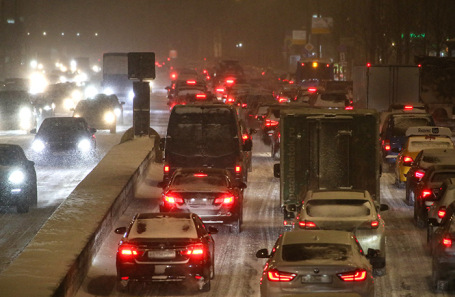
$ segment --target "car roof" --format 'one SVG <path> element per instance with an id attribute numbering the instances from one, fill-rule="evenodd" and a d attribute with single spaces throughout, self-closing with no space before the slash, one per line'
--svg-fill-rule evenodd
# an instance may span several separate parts
<path id="1" fill-rule="evenodd" d="M 310 197 L 309 199 L 335 199 L 333 198 L 342 199 L 357 199 L 362 200 L 371 198 L 371 197 L 368 191 L 352 190 L 325 190 L 321 191 L 313 191 L 309 193 Z"/>
<path id="2" fill-rule="evenodd" d="M 193 220 L 194 213 L 141 213 L 136 216 L 128 235 L 128 239 L 135 239 L 166 238 L 198 238 L 197 229 Z"/>
<path id="3" fill-rule="evenodd" d="M 346 231 L 330 230 L 304 230 L 296 229 L 296 230 L 288 232 L 283 233 L 283 239 L 282 244 L 284 245 L 288 244 L 307 243 L 331 243 L 340 244 L 351 245 L 351 241 L 353 236 L 351 232 Z"/>

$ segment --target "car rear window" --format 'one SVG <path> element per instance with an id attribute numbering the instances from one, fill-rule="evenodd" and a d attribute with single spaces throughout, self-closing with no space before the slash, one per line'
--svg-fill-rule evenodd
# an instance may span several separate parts
<path id="1" fill-rule="evenodd" d="M 400 116 L 398 117 L 394 117 L 394 120 L 393 135 L 398 136 L 405 136 L 406 131 L 409 127 L 418 126 L 429 126 L 433 123 L 431 123 L 431 119 L 426 117 L 406 117 Z"/>
<path id="2" fill-rule="evenodd" d="M 131 240 L 143 238 L 143 239 L 152 238 L 150 239 L 161 238 L 198 238 L 196 228 L 193 221 L 191 219 L 183 218 L 178 218 L 167 217 L 163 218 L 143 219 L 136 220 L 133 225 L 130 231 L 128 238 Z"/>
<path id="3" fill-rule="evenodd" d="M 339 218 L 348 217 L 357 217 L 370 216 L 372 204 L 368 200 L 350 199 L 322 199 L 320 200 L 310 200 L 306 205 L 306 211 L 309 216 L 314 217 L 335 217 Z"/>
<path id="4" fill-rule="evenodd" d="M 183 185 L 190 185 L 193 187 L 199 185 L 205 185 L 222 186 L 226 187 L 227 185 L 227 181 L 225 177 L 221 175 L 199 175 L 192 173 L 190 174 L 180 174 L 176 176 L 175 177 L 172 182 L 172 185 L 180 186 Z"/>
<path id="5" fill-rule="evenodd" d="M 431 181 L 434 182 L 442 182 L 446 179 L 453 178 L 455 178 L 455 171 L 453 172 L 437 172 L 432 175 Z"/>
<path id="6" fill-rule="evenodd" d="M 304 244 L 297 244 L 283 245 L 282 250 L 282 259 L 285 261 L 291 262 L 313 260 L 322 260 L 343 261 L 347 259 L 352 256 L 352 251 L 351 246 L 348 245 L 325 243 L 316 244 L 312 243 L 308 243 Z"/>

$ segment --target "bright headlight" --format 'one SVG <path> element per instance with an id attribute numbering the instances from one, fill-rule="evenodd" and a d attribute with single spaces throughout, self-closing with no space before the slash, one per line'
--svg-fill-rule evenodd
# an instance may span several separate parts
<path id="1" fill-rule="evenodd" d="M 36 152 L 40 152 L 44 150 L 45 146 L 43 142 L 44 141 L 42 141 L 38 139 L 36 140 L 32 143 L 32 149 Z"/>
<path id="2" fill-rule="evenodd" d="M 74 101 L 73 100 L 69 98 L 65 98 L 63 102 L 63 106 L 64 104 L 65 109 L 69 110 L 75 107 Z"/>
<path id="3" fill-rule="evenodd" d="M 128 94 L 128 98 L 129 100 L 133 100 L 135 95 L 133 90 L 131 90 Z"/>
<path id="4" fill-rule="evenodd" d="M 15 170 L 10 174 L 8 179 L 11 183 L 16 185 L 21 183 L 24 182 L 25 178 L 25 174 L 20 170 Z"/>
<path id="5" fill-rule="evenodd" d="M 91 144 L 89 140 L 87 139 L 83 139 L 79 141 L 78 146 L 79 150 L 85 152 L 89 151 L 91 148 Z"/>
<path id="6" fill-rule="evenodd" d="M 108 87 L 104 89 L 103 92 L 103 93 L 107 95 L 111 95 L 115 93 L 114 92 L 112 88 Z"/>
<path id="7" fill-rule="evenodd" d="M 115 121 L 115 116 L 113 112 L 109 111 L 104 114 L 104 121 L 108 123 L 114 123 Z"/>
<path id="8" fill-rule="evenodd" d="M 48 111 L 52 110 L 52 107 L 50 105 L 46 105 L 42 108 L 46 111 Z"/>
<path id="9" fill-rule="evenodd" d="M 75 101 L 77 101 L 81 100 L 83 96 L 82 92 L 78 90 L 74 90 L 71 94 L 71 98 Z"/>
<path id="10" fill-rule="evenodd" d="M 26 107 L 22 107 L 19 112 L 19 116 L 21 120 L 24 119 L 30 119 L 30 118 L 32 114 L 32 112 L 30 108 Z"/>

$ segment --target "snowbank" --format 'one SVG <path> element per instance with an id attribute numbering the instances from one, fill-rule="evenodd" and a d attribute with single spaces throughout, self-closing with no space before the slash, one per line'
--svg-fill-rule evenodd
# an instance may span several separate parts
<path id="1" fill-rule="evenodd" d="M 140 137 L 114 146 L 111 150 L 58 208 L 40 230 L 34 238 L 13 263 L 4 270 L 0 276 L 0 296 L 5 297 L 30 296 L 38 297 L 61 296 L 73 296 L 82 282 L 88 269 L 104 239 L 113 229 L 112 223 L 123 212 L 127 205 L 150 162 L 154 162 L 154 137 Z"/>

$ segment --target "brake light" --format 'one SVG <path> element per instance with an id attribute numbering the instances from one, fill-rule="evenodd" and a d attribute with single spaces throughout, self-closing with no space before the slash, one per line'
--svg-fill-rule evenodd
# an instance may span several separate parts
<path id="1" fill-rule="evenodd" d="M 360 269 L 350 272 L 336 274 L 342 280 L 346 282 L 364 281 L 367 277 L 367 271 L 364 269 Z"/>
<path id="2" fill-rule="evenodd" d="M 235 102 L 235 99 L 231 97 L 229 97 L 229 99 L 228 97 L 226 101 L 229 103 L 231 103 Z"/>
<path id="3" fill-rule="evenodd" d="M 195 177 L 207 177 L 207 174 L 201 173 L 197 173 L 192 175 Z"/>
<path id="4" fill-rule="evenodd" d="M 180 204 L 184 203 L 184 202 L 183 198 L 175 196 L 176 195 L 170 194 L 166 194 L 165 196 L 164 194 L 164 199 L 167 203 L 172 204 Z"/>
<path id="5" fill-rule="evenodd" d="M 234 82 L 234 79 L 226 79 L 225 83 L 226 82 L 228 84 L 234 84 L 235 80 Z"/>
<path id="6" fill-rule="evenodd" d="M 317 92 L 317 88 L 313 87 L 309 87 L 311 88 L 308 88 L 308 92 L 315 93 L 313 92 Z"/>
<path id="7" fill-rule="evenodd" d="M 408 163 L 413 162 L 413 159 L 412 158 L 408 156 L 404 156 L 403 161 L 404 163 Z"/>
<path id="8" fill-rule="evenodd" d="M 298 223 L 300 228 L 310 229 L 315 228 L 317 227 L 315 223 L 310 221 L 299 221 L 299 223 Z"/>
<path id="9" fill-rule="evenodd" d="M 413 106 L 411 105 L 405 105 L 404 108 L 404 110 L 412 110 L 413 108 Z"/>
<path id="10" fill-rule="evenodd" d="M 194 80 L 188 80 L 185 82 L 189 85 L 195 85 L 196 83 L 196 81 Z"/>
<path id="11" fill-rule="evenodd" d="M 284 103 L 288 101 L 288 99 L 283 97 L 279 97 L 278 102 L 280 103 Z"/>
<path id="12" fill-rule="evenodd" d="M 451 247 L 452 245 L 452 240 L 449 238 L 443 238 L 442 241 L 443 246 L 447 247 Z"/>
<path id="13" fill-rule="evenodd" d="M 170 77 L 171 75 L 171 80 L 176 80 L 177 76 L 177 74 L 175 73 L 171 73 Z"/>
<path id="14" fill-rule="evenodd" d="M 279 122 L 274 120 L 266 119 L 265 122 L 265 126 L 268 127 L 274 127 L 278 125 L 279 123 Z"/>
<path id="15" fill-rule="evenodd" d="M 186 250 L 185 253 L 187 256 L 198 257 L 202 257 L 205 253 L 204 245 L 202 244 L 196 244 L 192 245 L 189 245 Z"/>
<path id="16" fill-rule="evenodd" d="M 196 98 L 199 99 L 205 99 L 206 97 L 206 95 L 204 94 L 196 94 Z"/>
<path id="17" fill-rule="evenodd" d="M 383 144 L 384 150 L 388 151 L 391 150 L 390 142 L 389 140 L 385 140 L 384 142 L 383 140 Z"/>
<path id="18" fill-rule="evenodd" d="M 445 207 L 440 207 L 438 211 L 438 216 L 440 219 L 444 218 L 446 214 L 446 210 Z"/>
<path id="19" fill-rule="evenodd" d="M 170 171 L 170 166 L 169 165 L 165 165 L 163 169 L 165 173 L 169 173 Z"/>
<path id="20" fill-rule="evenodd" d="M 293 273 L 283 272 L 276 269 L 273 269 L 267 272 L 267 274 L 268 280 L 274 282 L 289 282 L 293 280 L 297 275 L 298 274 Z"/>
<path id="21" fill-rule="evenodd" d="M 118 253 L 121 257 L 125 259 L 132 258 L 138 255 L 138 252 L 135 246 L 129 245 L 120 245 L 118 249 Z"/>
<path id="22" fill-rule="evenodd" d="M 420 179 L 424 177 L 425 176 L 425 172 L 423 171 L 416 171 L 414 175 L 415 177 Z"/>
<path id="23" fill-rule="evenodd" d="M 218 92 L 222 93 L 226 90 L 223 88 L 216 88 L 216 92 Z"/>
<path id="24" fill-rule="evenodd" d="M 245 140 L 249 139 L 249 135 L 247 134 L 243 134 L 242 137 L 243 140 Z"/>
<path id="25" fill-rule="evenodd" d="M 426 198 L 430 196 L 431 194 L 432 196 L 432 190 L 430 189 L 426 189 L 422 190 L 421 196 L 422 198 Z"/>
<path id="26" fill-rule="evenodd" d="M 375 229 L 379 227 L 379 221 L 375 220 L 371 221 L 371 225 L 370 223 L 372 229 Z"/>
<path id="27" fill-rule="evenodd" d="M 347 106 L 346 105 L 345 110 L 353 110 L 354 109 L 353 106 Z"/>
<path id="28" fill-rule="evenodd" d="M 235 168 L 235 172 L 238 173 L 242 172 L 241 171 L 241 166 L 236 166 Z"/>
<path id="29" fill-rule="evenodd" d="M 226 195 L 225 196 L 219 197 L 217 197 L 214 201 L 215 204 L 232 205 L 234 202 L 234 196 L 230 196 Z"/>

